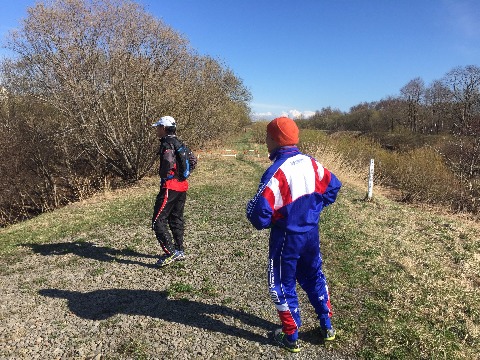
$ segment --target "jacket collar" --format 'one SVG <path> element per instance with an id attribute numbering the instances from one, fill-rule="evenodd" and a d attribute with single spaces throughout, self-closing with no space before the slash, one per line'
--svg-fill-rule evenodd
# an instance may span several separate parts
<path id="1" fill-rule="evenodd" d="M 164 140 L 168 138 L 172 138 L 176 137 L 176 134 L 169 134 L 165 135 L 165 136 L 160 139 L 163 140 Z"/>
<path id="2" fill-rule="evenodd" d="M 285 146 L 277 148 L 276 150 L 269 155 L 269 159 L 272 161 L 276 160 L 276 159 L 284 156 L 288 156 L 289 157 L 297 154 L 300 153 L 298 147 L 294 145 L 295 146 Z"/>

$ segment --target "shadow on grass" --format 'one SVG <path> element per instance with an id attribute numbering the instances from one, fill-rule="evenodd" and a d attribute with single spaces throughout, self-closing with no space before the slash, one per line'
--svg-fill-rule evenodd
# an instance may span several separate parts
<path id="1" fill-rule="evenodd" d="M 220 318 L 235 318 L 245 324 L 271 331 L 275 328 L 275 324 L 250 314 L 219 305 L 202 303 L 183 299 L 179 300 L 169 299 L 166 291 L 136 290 L 120 289 L 98 290 L 86 293 L 55 289 L 41 289 L 38 294 L 48 297 L 66 299 L 70 310 L 76 315 L 82 318 L 92 320 L 104 320 L 117 314 L 121 314 L 147 316 L 199 328 L 264 344 L 272 342 L 268 338 L 241 328 L 224 323 Z"/>
<path id="2" fill-rule="evenodd" d="M 39 244 L 31 243 L 21 244 L 24 246 L 30 247 L 33 252 L 46 256 L 55 255 L 60 255 L 73 254 L 82 257 L 104 262 L 110 262 L 114 261 L 118 263 L 134 265 L 139 265 L 151 268 L 156 268 L 155 264 L 150 264 L 135 260 L 125 259 L 121 257 L 130 257 L 157 258 L 157 256 L 139 253 L 133 250 L 128 249 L 118 250 L 110 247 L 98 246 L 96 244 L 89 242 L 75 241 L 77 242 L 67 242 L 48 244 Z"/>
<path id="3" fill-rule="evenodd" d="M 326 344 L 325 340 L 322 337 L 320 333 L 320 328 L 315 328 L 308 331 L 299 333 L 299 336 L 302 341 L 307 342 L 313 345 L 320 345 L 325 346 Z"/>

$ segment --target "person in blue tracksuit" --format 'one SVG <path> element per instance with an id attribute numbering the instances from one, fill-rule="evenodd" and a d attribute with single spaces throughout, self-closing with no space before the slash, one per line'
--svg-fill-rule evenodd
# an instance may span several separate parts
<path id="1" fill-rule="evenodd" d="M 325 168 L 313 158 L 300 152 L 297 147 L 299 130 L 294 120 L 284 117 L 273 119 L 267 126 L 266 143 L 273 163 L 262 176 L 256 196 L 248 202 L 246 216 L 255 228 L 260 230 L 270 228 L 268 275 L 268 284 L 270 296 L 276 307 L 282 326 L 274 332 L 274 340 L 284 348 L 292 352 L 300 351 L 298 340 L 298 329 L 301 325 L 301 320 L 296 287 L 297 281 L 306 293 L 319 319 L 321 335 L 324 340 L 334 340 L 335 333 L 330 320 L 332 313 L 328 288 L 325 276 L 322 270 L 322 259 L 320 251 L 319 226 L 319 219 L 322 209 L 335 201 L 342 184 L 335 175 Z"/>

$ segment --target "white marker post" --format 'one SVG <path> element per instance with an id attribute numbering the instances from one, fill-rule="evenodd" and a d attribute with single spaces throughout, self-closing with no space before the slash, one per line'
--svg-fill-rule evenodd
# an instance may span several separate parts
<path id="1" fill-rule="evenodd" d="M 368 196 L 367 200 L 370 201 L 372 197 L 373 191 L 373 187 L 374 169 L 374 159 L 371 159 L 370 162 L 369 176 L 368 185 Z"/>

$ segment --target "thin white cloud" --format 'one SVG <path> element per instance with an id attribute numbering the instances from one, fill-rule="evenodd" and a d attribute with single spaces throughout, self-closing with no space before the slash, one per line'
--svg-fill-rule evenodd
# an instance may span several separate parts
<path id="1" fill-rule="evenodd" d="M 289 117 L 293 117 L 294 119 L 299 116 L 300 116 L 300 111 L 296 110 L 290 110 L 286 111 L 282 111 L 282 116 Z"/>
<path id="2" fill-rule="evenodd" d="M 468 62 L 473 61 L 474 63 L 480 54 L 478 43 L 480 40 L 480 28 L 478 25 L 478 20 L 480 17 L 480 7 L 477 0 L 443 0 L 442 2 L 446 10 L 445 14 L 445 22 L 448 26 L 455 36 L 455 42 L 451 45 L 453 50 L 464 58 Z"/>
<path id="3" fill-rule="evenodd" d="M 272 112 L 254 112 L 252 115 L 254 119 L 273 119 L 274 116 Z"/>
<path id="4" fill-rule="evenodd" d="M 305 118 L 311 117 L 311 116 L 315 115 L 316 112 L 312 111 L 304 111 L 303 114 Z"/>
<path id="5" fill-rule="evenodd" d="M 264 111 L 266 112 L 256 112 L 252 113 L 252 117 L 256 120 L 263 119 L 271 119 L 282 116 L 289 117 L 293 119 L 308 118 L 314 115 L 316 113 L 313 111 L 301 111 L 294 109 L 290 109 L 292 110 L 285 110 L 278 112 Z"/>
<path id="6" fill-rule="evenodd" d="M 279 104 L 265 103 L 251 103 L 250 105 L 253 110 L 252 114 L 252 118 L 256 120 L 264 120 L 273 119 L 277 117 L 284 116 L 289 117 L 293 119 L 306 118 L 313 116 L 315 113 L 314 111 L 306 110 L 302 111 L 295 109 L 293 109 L 289 106 Z"/>
<path id="7" fill-rule="evenodd" d="M 282 114 L 282 116 L 287 116 L 293 118 L 291 119 L 307 118 L 312 116 L 316 113 L 312 111 L 301 111 L 294 109 L 287 111 L 286 113 L 285 110 Z"/>

